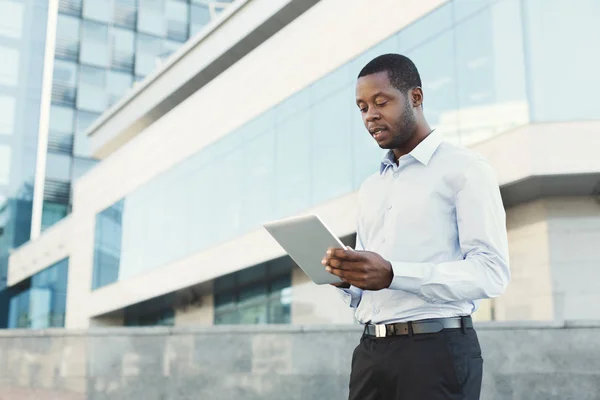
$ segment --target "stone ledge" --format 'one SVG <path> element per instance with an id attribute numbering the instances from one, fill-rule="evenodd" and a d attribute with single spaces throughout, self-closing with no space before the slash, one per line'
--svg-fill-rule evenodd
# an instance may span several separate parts
<path id="1" fill-rule="evenodd" d="M 58 328 L 34 330 L 21 329 L 7 330 L 0 330 L 0 338 L 21 337 L 77 337 L 84 336 L 88 337 L 117 336 L 161 336 L 194 335 L 200 334 L 207 335 L 238 334 L 270 334 L 285 333 L 289 334 L 300 333 L 334 332 L 349 333 L 361 333 L 362 327 L 358 325 L 234 325 L 228 326 L 218 325 L 216 326 L 179 327 L 119 327 L 91 328 L 87 330 L 67 330 Z M 575 320 L 573 321 L 509 321 L 475 322 L 476 329 L 489 331 L 494 330 L 568 329 L 600 328 L 600 320 Z"/>

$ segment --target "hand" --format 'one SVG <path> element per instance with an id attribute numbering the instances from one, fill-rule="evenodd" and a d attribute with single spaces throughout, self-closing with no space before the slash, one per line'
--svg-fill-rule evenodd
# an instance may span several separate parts
<path id="1" fill-rule="evenodd" d="M 347 249 L 328 249 L 326 257 L 322 260 L 322 264 L 326 266 L 327 271 L 339 277 L 346 283 L 364 290 L 381 290 L 389 287 L 393 279 L 393 271 L 391 263 L 383 258 L 377 253 L 366 251 L 355 251 L 348 247 Z"/>

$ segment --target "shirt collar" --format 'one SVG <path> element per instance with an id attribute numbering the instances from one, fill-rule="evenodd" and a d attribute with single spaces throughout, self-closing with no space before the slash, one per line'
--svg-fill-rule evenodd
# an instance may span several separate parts
<path id="1" fill-rule="evenodd" d="M 432 132 L 408 154 L 424 165 L 427 166 L 439 146 L 442 142 L 442 138 L 436 133 Z M 395 157 L 392 150 L 389 150 L 380 165 L 380 173 L 383 174 L 386 169 L 395 163 Z"/>

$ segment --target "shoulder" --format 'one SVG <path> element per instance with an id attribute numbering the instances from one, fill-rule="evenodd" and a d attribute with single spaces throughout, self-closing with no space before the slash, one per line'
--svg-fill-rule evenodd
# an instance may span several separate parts
<path id="1" fill-rule="evenodd" d="M 497 179 L 496 172 L 486 158 L 481 154 L 470 149 L 451 143 L 443 142 L 438 149 L 435 161 L 442 169 L 449 179 L 451 179 L 458 188 L 463 187 L 467 181 L 478 181 L 480 182 L 487 181 L 497 185 Z"/>

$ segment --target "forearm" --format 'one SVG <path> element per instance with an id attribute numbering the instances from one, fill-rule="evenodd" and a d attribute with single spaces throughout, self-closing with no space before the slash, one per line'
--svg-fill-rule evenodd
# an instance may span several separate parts
<path id="1" fill-rule="evenodd" d="M 497 297 L 503 293 L 510 279 L 510 273 L 507 261 L 492 253 L 472 255 L 463 260 L 438 264 L 430 263 L 410 263 L 394 261 L 391 262 L 394 274 L 390 289 L 403 290 L 414 294 L 431 303 L 443 303 L 461 301 L 472 301 L 480 299 Z"/>

